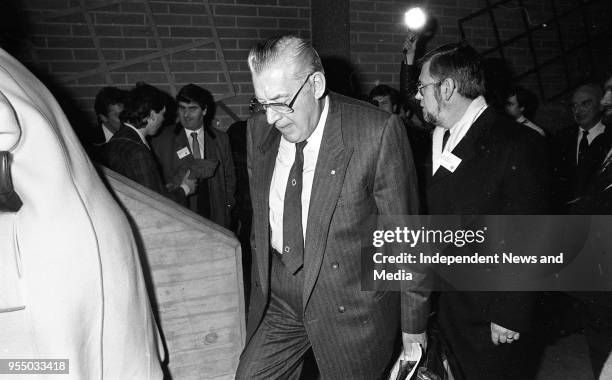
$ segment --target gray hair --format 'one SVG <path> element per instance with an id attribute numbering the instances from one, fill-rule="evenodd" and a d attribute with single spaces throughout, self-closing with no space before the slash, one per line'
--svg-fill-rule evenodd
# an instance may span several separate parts
<path id="1" fill-rule="evenodd" d="M 287 35 L 285 36 L 273 37 L 259 43 L 251 48 L 248 58 L 249 67 L 252 73 L 259 74 L 263 71 L 269 68 L 274 64 L 284 61 L 294 64 L 297 72 L 292 74 L 297 78 L 317 71 L 325 73 L 319 56 L 310 41 L 301 38 L 293 35 Z"/>

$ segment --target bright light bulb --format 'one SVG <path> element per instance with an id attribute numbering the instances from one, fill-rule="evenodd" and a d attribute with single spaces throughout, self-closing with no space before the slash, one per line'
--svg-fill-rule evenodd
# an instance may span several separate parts
<path id="1" fill-rule="evenodd" d="M 420 30 L 425 25 L 427 17 L 424 11 L 418 7 L 409 9 L 404 16 L 404 21 L 408 28 L 412 30 Z"/>

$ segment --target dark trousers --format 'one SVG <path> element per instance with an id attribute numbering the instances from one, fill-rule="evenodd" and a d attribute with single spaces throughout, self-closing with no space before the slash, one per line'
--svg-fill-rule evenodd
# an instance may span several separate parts
<path id="1" fill-rule="evenodd" d="M 286 270 L 279 257 L 278 253 L 274 252 L 272 257 L 270 302 L 260 325 L 242 354 L 235 379 L 299 379 L 301 374 L 305 355 L 311 346 L 304 328 L 302 301 L 304 273 L 301 268 L 294 276 Z"/>

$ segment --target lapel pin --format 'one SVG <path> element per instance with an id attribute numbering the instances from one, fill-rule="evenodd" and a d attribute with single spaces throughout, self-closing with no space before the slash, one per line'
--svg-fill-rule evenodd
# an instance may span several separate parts
<path id="1" fill-rule="evenodd" d="M 330 173 L 331 175 L 335 175 L 336 173 L 336 171 L 335 170 L 331 170 Z"/>

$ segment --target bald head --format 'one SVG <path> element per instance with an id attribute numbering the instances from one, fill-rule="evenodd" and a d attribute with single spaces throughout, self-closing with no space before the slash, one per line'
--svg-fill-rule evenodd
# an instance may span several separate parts
<path id="1" fill-rule="evenodd" d="M 600 102 L 603 95 L 603 92 L 600 86 L 596 84 L 588 83 L 577 88 L 572 97 L 572 101 L 571 106 L 574 119 L 579 126 L 586 130 L 588 130 L 595 126 L 601 119 L 601 109 Z"/>

